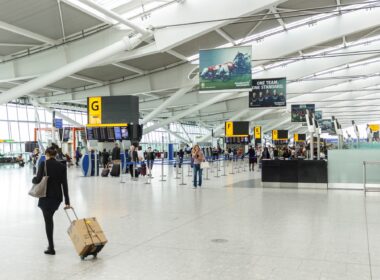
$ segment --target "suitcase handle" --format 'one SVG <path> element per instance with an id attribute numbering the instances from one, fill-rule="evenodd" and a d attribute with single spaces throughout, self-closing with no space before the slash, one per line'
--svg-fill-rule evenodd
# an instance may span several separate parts
<path id="1" fill-rule="evenodd" d="M 73 220 L 71 219 L 69 213 L 68 215 L 68 210 L 69 210 L 71 209 L 74 214 L 74 215 L 77 221 L 78 219 L 78 217 L 73 207 L 69 206 L 71 207 L 64 207 L 64 212 L 65 210 L 66 216 L 67 216 L 70 223 L 72 223 Z"/>

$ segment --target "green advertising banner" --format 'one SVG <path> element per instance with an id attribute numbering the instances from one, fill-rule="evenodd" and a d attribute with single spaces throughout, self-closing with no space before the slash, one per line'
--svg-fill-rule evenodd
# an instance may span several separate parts
<path id="1" fill-rule="evenodd" d="M 306 110 L 309 110 L 311 114 L 312 113 L 315 113 L 315 104 L 308 104 L 296 105 L 292 104 L 291 107 L 291 122 L 300 122 L 305 123 L 306 121 Z"/>
<path id="2" fill-rule="evenodd" d="M 200 71 L 199 76 L 200 90 L 205 91 L 242 89 L 251 88 L 251 81 L 252 77 L 251 70 L 251 59 L 252 47 L 248 46 L 241 46 L 243 47 L 238 47 L 204 50 L 200 50 L 199 57 L 199 67 Z"/>
<path id="3" fill-rule="evenodd" d="M 286 106 L 286 78 L 275 78 L 271 79 L 260 79 L 256 80 L 256 79 L 252 80 L 252 89 L 249 93 L 249 108 L 264 107 L 279 107 Z"/>

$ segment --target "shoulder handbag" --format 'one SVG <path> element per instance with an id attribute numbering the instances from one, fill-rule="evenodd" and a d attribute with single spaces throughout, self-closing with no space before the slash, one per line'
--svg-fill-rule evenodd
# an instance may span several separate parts
<path id="1" fill-rule="evenodd" d="M 29 195 L 33 197 L 40 198 L 46 197 L 47 188 L 48 178 L 49 178 L 47 175 L 47 168 L 46 159 L 44 162 L 44 171 L 45 175 L 40 182 L 41 183 L 35 184 L 33 185 L 29 192 Z"/>
<path id="2" fill-rule="evenodd" d="M 201 169 L 205 169 L 210 168 L 209 162 L 205 161 L 203 162 L 201 162 L 201 167 L 200 165 Z"/>

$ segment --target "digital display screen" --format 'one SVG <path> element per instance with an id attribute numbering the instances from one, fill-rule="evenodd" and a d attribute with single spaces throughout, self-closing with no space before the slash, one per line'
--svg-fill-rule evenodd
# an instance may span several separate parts
<path id="1" fill-rule="evenodd" d="M 114 132 L 115 140 L 122 140 L 121 132 L 121 128 L 119 127 L 114 127 Z"/>
<path id="2" fill-rule="evenodd" d="M 103 124 L 118 123 L 138 123 L 139 119 L 139 98 L 136 96 L 132 96 L 129 95 L 125 96 L 114 96 L 102 97 L 102 107 L 101 118 Z"/>
<path id="3" fill-rule="evenodd" d="M 234 122 L 233 125 L 233 134 L 236 135 L 248 135 L 249 133 L 249 122 Z"/>
<path id="4" fill-rule="evenodd" d="M 129 140 L 129 135 L 127 127 L 122 127 L 120 128 L 121 130 L 121 136 L 122 140 Z"/>
<path id="5" fill-rule="evenodd" d="M 288 138 L 288 130 L 278 130 L 278 140 L 287 140 Z"/>
<path id="6" fill-rule="evenodd" d="M 301 141 L 306 141 L 306 134 L 298 134 L 298 140 Z"/>
<path id="7" fill-rule="evenodd" d="M 107 130 L 107 141 L 113 142 L 115 139 L 115 135 L 114 128 L 112 127 L 108 127 Z"/>
<path id="8" fill-rule="evenodd" d="M 63 142 L 68 142 L 70 138 L 70 129 L 64 129 L 63 132 Z"/>
<path id="9" fill-rule="evenodd" d="M 86 129 L 87 135 L 87 140 L 95 140 L 94 137 L 93 133 L 94 129 L 92 128 L 88 128 Z"/>
<path id="10" fill-rule="evenodd" d="M 99 129 L 99 136 L 98 140 L 99 142 L 103 142 L 107 140 L 107 128 L 103 127 L 97 129 Z"/>

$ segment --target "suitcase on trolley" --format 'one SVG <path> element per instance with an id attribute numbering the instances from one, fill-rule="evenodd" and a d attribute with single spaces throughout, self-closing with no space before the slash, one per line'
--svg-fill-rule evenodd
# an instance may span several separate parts
<path id="1" fill-rule="evenodd" d="M 100 225 L 95 217 L 80 219 L 78 219 L 77 215 L 73 207 L 68 208 L 64 208 L 67 216 L 70 222 L 70 226 L 67 231 L 71 239 L 78 254 L 82 260 L 91 255 L 96 258 L 98 253 L 102 250 L 106 243 L 108 242 Z M 68 213 L 68 209 L 73 211 L 75 218 L 73 221 Z"/>

